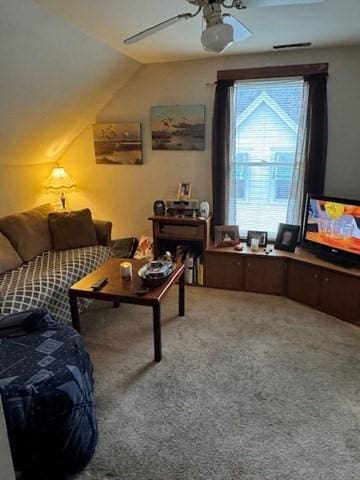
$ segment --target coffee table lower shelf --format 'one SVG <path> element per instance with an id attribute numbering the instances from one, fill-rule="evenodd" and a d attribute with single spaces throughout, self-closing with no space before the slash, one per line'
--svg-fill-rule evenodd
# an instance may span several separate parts
<path id="1" fill-rule="evenodd" d="M 184 271 L 185 269 L 183 264 L 177 264 L 173 272 L 167 281 L 162 285 L 151 290 L 144 295 L 140 296 L 135 293 L 141 286 L 141 281 L 137 276 L 137 272 L 145 262 L 137 260 L 121 259 L 117 258 L 115 259 L 110 259 L 96 270 L 88 275 L 72 286 L 69 290 L 69 297 L 72 320 L 73 327 L 81 334 L 81 329 L 80 316 L 77 299 L 83 298 L 107 301 L 111 302 L 115 308 L 124 303 L 140 305 L 152 307 L 153 316 L 154 360 L 159 363 L 162 358 L 161 325 L 161 302 L 171 287 L 178 281 L 178 312 L 180 317 L 185 316 L 185 292 Z M 125 280 L 121 278 L 120 271 L 120 264 L 122 260 L 131 261 L 133 269 L 133 276 L 131 280 Z M 91 287 L 96 281 L 105 276 L 109 281 L 99 290 L 95 292 Z"/>

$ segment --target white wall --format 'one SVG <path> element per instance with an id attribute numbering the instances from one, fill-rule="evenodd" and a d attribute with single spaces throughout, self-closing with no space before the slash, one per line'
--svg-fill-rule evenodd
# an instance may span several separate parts
<path id="1" fill-rule="evenodd" d="M 96 215 L 111 219 L 114 223 L 114 236 L 137 235 L 150 232 L 150 224 L 146 219 L 152 212 L 152 204 L 155 199 L 167 199 L 176 196 L 178 181 L 190 181 L 193 185 L 192 196 L 202 199 L 211 199 L 211 124 L 215 86 L 205 84 L 216 81 L 216 70 L 259 66 L 330 62 L 329 93 L 329 138 L 328 165 L 326 177 L 326 193 L 335 195 L 360 198 L 360 171 L 359 167 L 360 99 L 358 92 L 360 81 L 360 46 L 351 48 L 307 50 L 244 56 L 224 57 L 219 56 L 210 60 L 157 64 L 142 66 L 131 80 L 127 82 L 98 114 L 97 122 L 137 120 L 143 122 L 144 166 L 112 166 L 95 164 L 91 129 L 89 128 L 74 142 L 61 159 L 78 183 L 80 191 L 71 198 L 73 208 L 90 206 Z M 207 109 L 206 120 L 206 150 L 202 152 L 179 152 L 151 151 L 150 107 L 165 104 L 205 104 Z"/>
<path id="2" fill-rule="evenodd" d="M 42 168 L 19 168 L 28 165 L 37 165 L 54 162 L 89 123 L 93 121 L 96 114 L 112 95 L 140 66 L 137 62 L 99 42 L 30 0 L 0 0 L 0 209 L 0 215 L 34 205 L 33 182 Z M 36 185 L 40 193 L 42 183 Z"/>

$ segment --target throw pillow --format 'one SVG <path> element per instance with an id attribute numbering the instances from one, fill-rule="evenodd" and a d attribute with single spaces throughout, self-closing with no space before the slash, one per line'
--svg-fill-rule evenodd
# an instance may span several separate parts
<path id="1" fill-rule="evenodd" d="M 18 268 L 23 262 L 21 258 L 9 241 L 1 232 L 0 235 L 0 274 L 4 273 L 11 270 Z"/>
<path id="2" fill-rule="evenodd" d="M 0 232 L 4 234 L 9 240 L 24 262 L 31 260 L 40 254 L 52 248 L 51 238 L 48 225 L 48 215 L 52 210 L 51 204 L 46 204 L 22 213 L 7 216 L 0 219 Z"/>
<path id="3" fill-rule="evenodd" d="M 61 212 L 54 212 L 49 214 L 49 225 L 53 243 L 53 248 L 56 250 L 65 250 L 90 246 L 98 244 L 97 239 L 96 231 L 89 208 L 77 211 Z"/>

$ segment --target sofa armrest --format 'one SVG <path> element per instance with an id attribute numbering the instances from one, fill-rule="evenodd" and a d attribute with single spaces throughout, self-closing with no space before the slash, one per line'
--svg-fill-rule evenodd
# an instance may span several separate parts
<path id="1" fill-rule="evenodd" d="M 98 220 L 94 220 L 94 222 L 98 243 L 99 245 L 110 246 L 111 242 L 111 240 L 112 222 L 108 221 Z"/>
<path id="2" fill-rule="evenodd" d="M 134 237 L 127 237 L 129 238 L 116 239 L 111 242 L 112 251 L 114 256 L 120 258 L 133 258 L 138 245 L 138 240 Z"/>

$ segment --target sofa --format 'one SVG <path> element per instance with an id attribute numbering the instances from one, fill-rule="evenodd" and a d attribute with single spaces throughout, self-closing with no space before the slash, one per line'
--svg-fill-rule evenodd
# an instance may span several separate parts
<path id="1" fill-rule="evenodd" d="M 71 323 L 71 317 L 68 296 L 68 290 L 70 286 L 102 264 L 112 256 L 111 241 L 112 222 L 92 220 L 90 209 L 86 209 L 75 212 L 55 212 L 49 203 L 24 212 L 0 218 L 0 318 L 13 313 L 38 308 L 46 308 L 58 323 Z M 90 301 L 83 301 L 78 304 L 81 311 Z"/>

